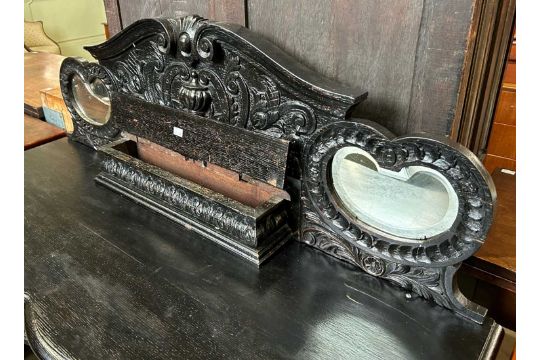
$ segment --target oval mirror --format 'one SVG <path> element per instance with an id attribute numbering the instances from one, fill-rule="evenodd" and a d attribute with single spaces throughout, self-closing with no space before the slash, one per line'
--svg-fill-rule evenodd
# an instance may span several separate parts
<path id="1" fill-rule="evenodd" d="M 333 187 L 338 198 L 347 211 L 360 221 L 382 232 L 405 239 L 414 240 L 424 240 L 439 234 L 450 229 L 457 217 L 459 204 L 457 194 L 446 178 L 436 171 L 426 167 L 416 166 L 404 168 L 399 172 L 395 172 L 381 168 L 370 154 L 356 147 L 346 147 L 337 151 L 332 161 L 331 172 Z"/>
<path id="2" fill-rule="evenodd" d="M 86 121 L 96 126 L 104 125 L 109 120 L 110 114 L 110 100 L 108 91 L 104 84 L 100 79 L 96 79 L 87 85 L 79 75 L 75 74 L 72 79 L 72 90 L 75 102 L 76 109 L 80 116 Z"/>

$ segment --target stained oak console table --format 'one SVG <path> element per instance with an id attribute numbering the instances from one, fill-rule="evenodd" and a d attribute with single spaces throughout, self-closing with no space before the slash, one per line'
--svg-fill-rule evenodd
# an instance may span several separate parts
<path id="1" fill-rule="evenodd" d="M 480 359 L 493 357 L 502 334 L 500 326 L 487 317 L 481 326 L 415 295 L 409 296 L 403 290 L 299 242 L 290 241 L 264 266 L 259 269 L 243 260 L 158 214 L 94 183 L 103 155 L 66 139 L 61 139 L 25 152 L 25 334 L 31 347 L 40 357 L 50 359 L 271 359 L 293 358 L 314 359 Z"/>

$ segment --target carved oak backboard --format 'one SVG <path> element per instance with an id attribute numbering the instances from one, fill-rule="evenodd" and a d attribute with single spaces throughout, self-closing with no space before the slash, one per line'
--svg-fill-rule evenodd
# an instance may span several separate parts
<path id="1" fill-rule="evenodd" d="M 100 63 L 67 58 L 61 70 L 62 93 L 75 125 L 72 138 L 113 156 L 104 166 L 104 173 L 98 180 L 171 218 L 178 215 L 186 225 L 194 219 L 203 223 L 197 230 L 212 238 L 215 229 L 228 246 L 237 246 L 237 241 L 219 225 L 214 216 L 223 217 L 223 211 L 202 211 L 200 205 L 210 199 L 213 205 L 234 204 L 227 209 L 238 214 L 239 204 L 199 189 L 195 203 L 192 196 L 178 196 L 177 187 L 184 180 L 165 181 L 171 177 L 166 168 L 159 169 L 117 153 L 114 147 L 140 137 L 163 150 L 219 166 L 257 181 L 258 186 L 269 186 L 289 192 L 281 200 L 251 216 L 253 237 L 240 242 L 253 248 L 235 251 L 259 261 L 266 241 L 257 237 L 261 233 L 270 234 L 274 245 L 280 243 L 292 232 L 301 241 L 354 265 L 372 275 L 384 278 L 477 322 L 482 322 L 487 311 L 461 296 L 453 277 L 463 260 L 473 254 L 482 244 L 492 221 L 496 195 L 490 176 L 472 153 L 445 138 L 417 135 L 396 138 L 379 124 L 349 116 L 354 107 L 367 97 L 367 92 L 349 88 L 328 80 L 304 67 L 272 44 L 242 26 L 212 22 L 197 16 L 188 16 L 180 19 L 148 19 L 137 21 L 103 44 L 86 48 Z M 101 102 L 97 109 L 83 106 L 81 91 Z M 264 171 L 254 171 L 270 157 L 278 167 L 266 166 Z M 239 147 L 234 139 L 257 138 L 247 146 Z M 184 129 L 189 129 L 202 143 L 187 138 Z M 240 161 L 247 154 L 252 164 Z M 207 129 L 212 136 L 195 129 Z M 274 205 L 281 211 L 268 210 Z"/>

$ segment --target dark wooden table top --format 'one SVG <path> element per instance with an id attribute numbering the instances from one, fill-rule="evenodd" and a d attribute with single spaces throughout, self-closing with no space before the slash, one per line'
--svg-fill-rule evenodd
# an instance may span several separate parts
<path id="1" fill-rule="evenodd" d="M 66 136 L 66 134 L 64 130 L 48 123 L 44 121 L 34 118 L 24 113 L 24 149 L 27 150 L 32 148 L 43 144 L 60 138 Z"/>
<path id="2" fill-rule="evenodd" d="M 30 53 L 24 53 L 24 96 L 25 112 L 35 117 L 43 117 L 40 90 L 47 88 L 52 88 L 59 87 L 59 72 L 60 66 L 65 57 L 60 55 L 47 53 Z"/>
<path id="3" fill-rule="evenodd" d="M 516 176 L 502 172 L 501 169 L 496 169 L 492 174 L 498 195 L 495 217 L 492 226 L 484 244 L 475 255 L 465 262 L 475 271 L 475 275 L 489 282 L 511 291 L 515 292 L 516 270 Z"/>
<path id="4" fill-rule="evenodd" d="M 478 325 L 417 297 L 406 299 L 404 291 L 295 241 L 291 241 L 259 269 L 163 217 L 119 195 L 97 185 L 92 178 L 98 173 L 101 155 L 84 146 L 61 139 L 25 152 L 25 323 L 26 335 L 33 349 L 45 358 L 102 359 L 470 359 L 491 357 L 500 338 L 501 328 L 488 318 L 483 325 Z"/>

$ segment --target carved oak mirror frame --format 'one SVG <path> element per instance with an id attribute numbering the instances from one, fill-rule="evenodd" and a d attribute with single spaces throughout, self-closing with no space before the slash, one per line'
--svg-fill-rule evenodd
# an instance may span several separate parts
<path id="1" fill-rule="evenodd" d="M 120 140 L 128 126 L 132 127 L 137 106 L 145 105 L 181 111 L 147 121 L 144 135 L 167 134 L 173 130 L 174 115 L 190 114 L 215 121 L 240 131 L 272 137 L 289 143 L 284 186 L 292 198 L 287 210 L 287 220 L 301 241 L 348 262 L 375 276 L 384 278 L 477 322 L 482 322 L 487 311 L 462 297 L 453 277 L 463 260 L 472 255 L 483 243 L 492 220 L 496 196 L 492 180 L 476 157 L 466 149 L 448 140 L 422 135 L 396 138 L 385 129 L 369 121 L 349 118 L 350 110 L 368 96 L 366 92 L 354 90 L 324 78 L 304 67 L 272 44 L 241 26 L 211 22 L 195 15 L 178 19 L 147 19 L 136 22 L 103 44 L 86 48 L 100 63 L 90 63 L 80 59 L 68 58 L 62 63 L 60 79 L 63 97 L 74 121 L 73 139 L 95 148 L 102 148 Z M 432 174 L 449 189 L 455 201 L 456 216 L 449 227 L 420 239 L 403 238 L 365 222 L 345 205 L 332 182 L 332 163 L 338 151 L 347 146 L 370 160 L 375 168 L 387 174 L 400 173 L 408 167 Z M 111 112 L 109 120 L 97 123 L 89 120 L 75 100 L 73 80 L 77 74 L 92 92 L 99 85 L 103 103 L 110 103 Z M 122 116 L 128 113 L 133 118 L 129 125 Z M 177 145 L 167 141 L 160 145 L 172 148 Z"/>
<path id="2" fill-rule="evenodd" d="M 491 178 L 477 158 L 467 149 L 444 138 L 428 137 L 421 135 L 415 136 L 395 137 L 378 125 L 364 120 L 338 122 L 325 126 L 312 136 L 306 144 L 303 161 L 304 177 L 302 188 L 302 210 L 303 222 L 301 238 L 304 242 L 355 265 L 372 275 L 384 278 L 475 321 L 482 322 L 486 313 L 485 309 L 467 300 L 459 291 L 454 276 L 462 261 L 475 253 L 483 243 L 491 224 L 496 197 L 495 189 Z M 450 228 L 431 237 L 413 240 L 391 235 L 359 221 L 339 201 L 331 180 L 330 169 L 332 160 L 337 151 L 345 147 L 354 147 L 371 154 L 380 167 L 397 173 L 403 168 L 417 166 L 434 170 L 445 178 L 454 190 L 458 200 L 458 214 Z"/>

